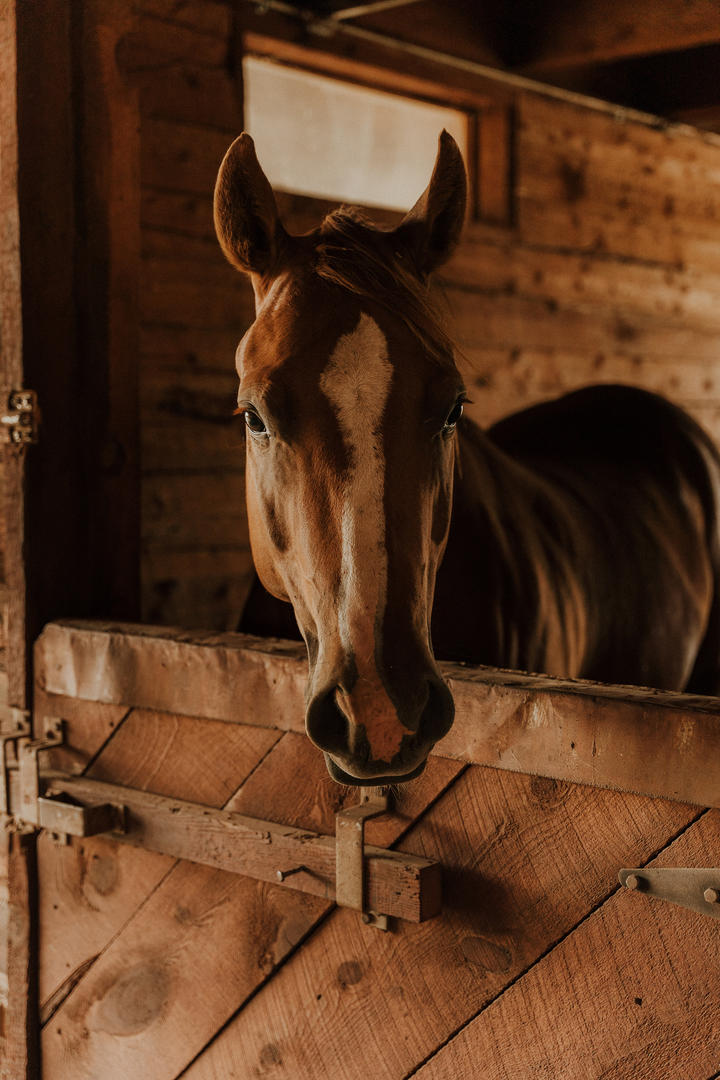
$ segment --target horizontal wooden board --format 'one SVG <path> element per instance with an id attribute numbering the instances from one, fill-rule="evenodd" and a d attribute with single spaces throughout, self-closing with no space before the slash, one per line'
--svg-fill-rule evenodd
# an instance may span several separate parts
<path id="1" fill-rule="evenodd" d="M 204 328 L 147 324 L 140 328 L 140 343 L 142 362 L 159 370 L 190 373 L 204 369 L 225 375 L 230 367 L 234 367 L 235 352 L 240 339 L 235 328 Z"/>
<path id="2" fill-rule="evenodd" d="M 225 261 L 218 248 L 212 261 L 162 259 L 147 259 L 143 261 L 140 279 L 140 310 L 142 322 L 215 329 L 226 327 L 234 329 L 238 341 L 254 318 L 254 304 L 245 279 Z"/>
<path id="3" fill-rule="evenodd" d="M 697 263 L 717 274 L 720 263 L 717 248 L 720 214 L 718 183 L 720 176 L 720 147 L 705 142 L 691 131 L 664 131 L 623 123 L 622 119 L 529 95 L 522 98 L 517 155 L 517 208 L 519 233 L 523 241 L 636 258 L 677 266 Z"/>
<path id="4" fill-rule="evenodd" d="M 712 763 L 720 761 L 720 702 L 716 699 L 648 689 L 612 686 L 445 663 L 442 667 L 454 696 L 457 716 L 452 730 L 435 748 L 442 755 L 501 768 L 714 806 L 720 805 L 720 776 Z M 303 694 L 307 667 L 302 646 L 241 635 L 190 633 L 171 629 L 97 624 L 79 620 L 48 624 L 35 647 L 38 684 L 46 691 L 106 702 L 127 704 L 239 722 L 247 721 L 284 730 L 304 730 Z"/>
<path id="5" fill-rule="evenodd" d="M 142 564 L 142 603 L 143 617 L 150 623 L 200 628 L 216 627 L 222 630 L 235 630 L 254 576 L 254 570 L 249 547 L 240 545 L 234 548 L 210 549 L 187 551 L 150 550 L 144 553 Z"/>
<path id="6" fill-rule="evenodd" d="M 141 180 L 143 185 L 185 193 L 197 193 L 205 197 L 213 191 L 218 168 L 229 146 L 238 133 L 234 127 L 225 131 L 207 128 L 202 125 L 146 118 L 143 123 L 141 146 Z"/>
<path id="7" fill-rule="evenodd" d="M 201 31 L 199 26 L 140 11 L 135 18 L 133 29 L 121 40 L 118 52 L 118 62 L 126 74 L 143 73 L 155 69 L 174 66 L 184 62 L 220 69 L 224 68 L 227 56 L 228 46 L 227 40 L 230 27 L 230 13 L 226 12 L 223 31 L 218 20 L 211 32 Z M 220 5 L 210 5 L 215 8 Z"/>
<path id="8" fill-rule="evenodd" d="M 249 542 L 245 504 L 244 470 L 241 461 L 240 468 L 233 470 L 173 474 L 164 472 L 145 475 L 142 496 L 142 536 L 144 549 L 185 550 L 245 546 Z"/>
<path id="9" fill-rule="evenodd" d="M 231 25 L 231 12 L 228 5 L 217 0 L 134 0 L 133 7 L 137 12 L 167 20 L 203 33 L 212 34 L 226 41 Z"/>

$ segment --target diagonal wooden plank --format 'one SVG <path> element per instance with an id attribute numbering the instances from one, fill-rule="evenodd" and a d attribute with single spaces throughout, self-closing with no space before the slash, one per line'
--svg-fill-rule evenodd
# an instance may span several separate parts
<path id="1" fill-rule="evenodd" d="M 40 834 L 38 845 L 40 888 L 40 1001 L 45 1002 L 63 986 L 69 993 L 78 974 L 103 950 L 174 865 L 175 859 L 143 850 L 126 848 L 103 837 L 87 838 L 59 848 L 45 832 Z M 115 781 L 167 795 L 192 792 L 195 800 L 220 807 L 248 776 L 279 737 L 275 732 L 135 709 L 118 728 L 90 770 L 90 776 L 101 778 L 111 773 Z M 73 720 L 68 720 L 68 736 L 73 745 Z"/>
<path id="2" fill-rule="evenodd" d="M 617 868 L 633 855 L 645 860 L 696 813 L 684 806 L 476 767 L 469 769 L 408 835 L 401 846 L 437 859 L 445 866 L 445 903 L 442 916 L 427 926 L 403 926 L 399 935 L 382 935 L 358 925 L 349 911 L 336 910 L 272 980 L 265 985 L 187 1070 L 183 1080 L 222 1080 L 260 1076 L 344 1080 L 372 1075 L 380 1080 L 396 1080 L 404 1076 L 582 919 L 616 887 Z"/>
<path id="3" fill-rule="evenodd" d="M 193 864 L 179 863 L 91 968 L 44 1030 L 43 1061 L 48 1074 L 74 1080 L 81 1078 L 172 1080 L 242 1005 L 332 908 L 328 901 Z M 317 753 L 299 758 L 293 753 L 308 741 L 286 736 L 268 755 L 228 806 L 240 812 L 257 812 L 259 802 L 269 790 L 273 797 L 264 810 L 278 822 L 305 824 L 309 813 L 318 832 L 332 832 L 337 792 L 354 803 L 358 792 L 339 788 L 327 776 L 323 760 Z M 402 791 L 399 810 L 383 836 L 394 839 L 429 806 L 463 768 L 458 763 L 434 758 L 423 776 Z M 307 793 L 326 790 L 314 804 Z M 352 913 L 353 924 L 362 928 L 358 914 Z"/>
<path id="4" fill-rule="evenodd" d="M 415 1074 L 419 1080 L 452 1080 L 473 1075 L 480 1060 L 485 1080 L 507 1080 L 515 1076 L 571 1077 L 575 1080 L 656 1080 L 660 1077 L 681 1077 L 685 1080 L 704 1080 L 720 1066 L 720 942 L 715 921 L 670 904 L 620 890 L 448 1043 Z M 665 849 L 653 865 L 715 865 L 720 844 L 720 814 L 708 812 Z"/>

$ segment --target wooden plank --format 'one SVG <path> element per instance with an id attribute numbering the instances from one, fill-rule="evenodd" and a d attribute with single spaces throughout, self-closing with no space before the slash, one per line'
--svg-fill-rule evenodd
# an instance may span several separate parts
<path id="1" fill-rule="evenodd" d="M 74 100 L 82 130 L 78 177 L 83 197 L 77 199 L 79 232 L 82 237 L 76 268 L 75 299 L 82 316 L 78 344 L 89 397 L 94 405 L 87 413 L 85 437 L 97 450 L 97 462 L 92 471 L 89 498 L 93 508 L 91 535 L 91 610 L 132 618 L 139 614 L 140 531 L 138 408 L 138 275 L 140 243 L 139 208 L 139 119 L 138 92 L 120 69 L 118 58 L 122 44 L 133 30 L 134 18 L 128 3 L 109 4 L 104 0 L 86 2 L 74 28 L 78 49 L 77 62 L 81 70 L 79 96 Z"/>
<path id="2" fill-rule="evenodd" d="M 34 1080 L 38 1073 L 36 954 L 36 928 L 34 920 L 37 909 L 36 838 L 34 833 L 19 833 L 6 828 L 7 819 L 0 819 L 4 825 L 0 830 L 0 1080 Z"/>
<path id="3" fill-rule="evenodd" d="M 510 225 L 512 214 L 513 119 L 510 108 L 491 108 L 483 109 L 477 117 L 477 157 L 475 203 L 476 216 L 482 220 L 502 225 Z"/>
<path id="4" fill-rule="evenodd" d="M 652 901 L 621 889 L 486 1009 L 475 1017 L 416 1074 L 422 1080 L 450 1080 L 472 1074 L 474 1063 L 483 1061 L 483 1076 L 493 1080 L 519 1075 L 560 1075 L 592 1080 L 611 1075 L 616 1080 L 649 1080 L 666 1075 L 702 1080 L 716 1074 L 719 1061 L 717 1021 L 720 1008 L 720 944 L 713 920 L 660 901 Z M 651 865 L 715 865 L 720 839 L 718 814 L 712 811 L 682 834 Z"/>
<path id="5" fill-rule="evenodd" d="M 692 129 L 655 131 L 578 107 L 525 96 L 519 108 L 517 179 L 518 228 L 524 242 L 607 253 L 679 266 L 695 263 L 717 273 L 717 232 L 720 215 L 717 182 L 720 171 L 720 147 L 708 144 Z"/>
<path id="6" fill-rule="evenodd" d="M 252 298 L 239 274 L 222 257 L 218 248 L 212 261 L 164 259 L 144 259 L 141 273 L 141 317 L 143 322 L 213 329 L 232 326 L 239 340 L 254 318 L 254 305 Z"/>
<path id="7" fill-rule="evenodd" d="M 64 721 L 63 744 L 47 753 L 43 760 L 49 767 L 73 774 L 81 774 L 126 718 L 130 710 L 127 706 L 84 701 L 76 698 L 45 693 L 36 686 L 33 698 L 33 712 L 37 731 L 44 731 L 45 720 L 58 718 Z"/>
<path id="8" fill-rule="evenodd" d="M 586 0 L 563 11 L 562 18 L 546 18 L 542 32 L 529 42 L 527 61 L 521 66 L 524 72 L 540 78 L 567 67 L 608 62 L 630 56 L 643 56 L 649 53 L 687 49 L 720 41 L 720 12 L 712 0 L 665 0 L 660 6 L 652 0 L 621 0 L 610 9 L 595 0 Z"/>
<path id="9" fill-rule="evenodd" d="M 274 884 L 280 873 L 292 872 L 286 887 L 333 901 L 336 893 L 336 839 L 230 811 L 213 810 L 202 804 L 138 791 L 130 787 L 82 778 L 49 775 L 48 793 L 65 794 L 90 806 L 107 802 L 125 805 L 129 823 L 119 842 Z M 366 896 L 369 909 L 417 923 L 436 917 L 440 909 L 440 866 L 419 856 L 397 853 L 366 844 Z"/>
<path id="10" fill-rule="evenodd" d="M 569 931 L 616 888 L 616 871 L 630 851 L 643 852 L 645 859 L 692 818 L 690 808 L 479 768 L 468 769 L 404 839 L 400 847 L 440 859 L 444 868 L 444 906 L 442 918 L 430 924 L 403 927 L 402 935 L 381 935 L 358 928 L 349 911 L 336 910 L 223 1030 L 186 1072 L 188 1080 L 217 1080 L 234 1075 L 249 1076 L 269 1071 L 276 1077 L 312 1076 L 314 1080 L 367 1075 L 389 1080 L 410 1075 L 420 1062 Z"/>
<path id="11" fill-rule="evenodd" d="M 248 546 L 248 528 L 245 507 L 245 485 L 244 462 L 240 462 L 242 467 L 232 470 L 169 474 L 170 473 L 145 474 L 142 496 L 143 526 L 143 542 L 146 549 L 185 550 Z"/>
<path id="12" fill-rule="evenodd" d="M 705 360 L 710 371 L 716 356 L 716 332 L 709 326 L 694 326 L 677 318 L 666 319 L 636 311 L 628 314 L 613 307 L 583 306 L 578 303 L 560 305 L 551 299 L 506 294 L 494 295 L 470 289 L 446 291 L 452 332 L 461 352 L 490 347 L 543 350 L 567 350 L 570 342 L 574 351 L 594 356 L 626 348 L 631 354 L 677 360 L 685 355 L 697 362 Z"/>
<path id="13" fill-rule="evenodd" d="M 227 630 L 234 630 L 252 584 L 255 573 L 248 545 L 235 548 L 212 549 L 184 552 L 161 550 L 146 552 L 143 561 L 143 616 L 148 622 L 169 625 L 183 625 L 188 628 L 216 627 Z"/>
<path id="14" fill-rule="evenodd" d="M 496 767 L 714 806 L 720 801 L 719 753 L 720 727 L 718 699 L 650 689 L 614 686 L 444 663 L 443 670 L 455 698 L 456 719 L 452 730 L 436 747 L 438 754 Z M 285 730 L 303 731 L 303 692 L 306 669 L 302 646 L 231 634 L 204 634 L 145 627 L 121 627 L 70 620 L 47 626 L 37 645 L 36 664 L 40 686 L 49 691 L 95 700 L 192 713 L 236 722 L 248 717 L 252 722 Z"/>
<path id="15" fill-rule="evenodd" d="M 134 7 L 136 11 L 188 27 L 200 32 L 214 35 L 222 39 L 226 39 L 231 27 L 231 10 L 227 4 L 216 0 L 135 0 Z"/>
<path id="16" fill-rule="evenodd" d="M 170 68 L 188 62 L 197 65 L 223 70 L 225 66 L 227 55 L 227 37 L 230 27 L 230 12 L 225 13 L 225 29 L 221 34 L 219 22 L 211 32 L 201 31 L 197 24 L 187 25 L 182 21 L 147 13 L 141 10 L 134 18 L 132 26 L 123 38 L 119 52 L 119 63 L 126 74 L 140 73 L 164 67 Z"/>
<path id="17" fill-rule="evenodd" d="M 206 128 L 202 125 L 174 122 L 145 118 L 143 125 L 141 166 L 142 184 L 184 193 L 206 195 L 213 190 L 218 168 L 229 145 L 238 133 L 234 128 L 224 131 Z"/>
<path id="18" fill-rule="evenodd" d="M 471 398 L 467 414 L 484 428 L 512 412 L 543 400 L 548 400 L 584 386 L 606 383 L 632 385 L 656 392 L 681 405 L 705 427 L 716 431 L 720 401 L 720 380 L 705 360 L 699 361 L 686 357 L 682 363 L 669 357 L 659 358 L 621 351 L 589 353 L 566 350 L 526 348 L 512 349 L 495 347 L 464 350 L 460 364 Z"/>
<path id="19" fill-rule="evenodd" d="M 55 1012 L 106 947 L 176 864 L 171 857 L 119 845 L 108 838 L 94 837 L 58 847 L 44 832 L 39 839 L 40 914 L 40 988 L 46 1022 Z M 92 765 L 90 775 L 104 777 L 111 771 L 116 782 L 171 795 L 181 794 L 216 808 L 244 781 L 278 739 L 276 733 L 249 726 L 228 729 L 228 725 L 137 710 L 129 715 Z M 76 713 L 55 701 L 59 714 L 66 715 L 69 742 L 75 743 Z M 96 725 L 104 736 L 103 724 Z"/>
<path id="20" fill-rule="evenodd" d="M 104 1080 L 119 1080 L 131 1074 L 152 1076 L 154 1080 L 173 1080 L 245 1000 L 263 984 L 332 906 L 314 896 L 181 862 L 110 945 L 44 1031 L 44 1066 L 70 1080 L 102 1074 Z M 242 814 L 264 790 L 273 789 L 272 808 L 276 821 L 308 826 L 307 817 L 295 811 L 305 805 L 307 790 L 317 796 L 312 822 L 319 833 L 332 831 L 337 797 L 356 802 L 357 794 L 330 781 L 320 756 L 301 761 L 304 783 L 297 783 L 298 765 L 293 746 L 277 756 L 285 738 L 267 756 L 229 804 Z M 400 813 L 395 815 L 384 838 L 396 839 L 462 769 L 455 763 L 436 761 L 422 778 L 400 795 Z M 133 1002 L 144 1001 L 139 1014 Z"/>
<path id="21" fill-rule="evenodd" d="M 0 324 L 2 331 L 2 349 L 0 353 L 0 389 L 1 393 L 24 387 L 19 196 L 18 185 L 17 44 L 16 3 L 6 3 L 0 12 L 0 68 L 4 74 L 0 86 Z M 25 450 L 4 445 L 0 453 L 2 460 L 1 492 L 2 542 L 2 580 L 5 586 L 3 607 L 4 643 L 7 650 L 8 695 L 1 703 L 25 708 L 27 696 L 27 660 L 28 642 L 24 554 L 25 546 Z"/>
<path id="22" fill-rule="evenodd" d="M 203 328 L 176 326 L 169 327 L 149 324 L 141 327 L 141 354 L 145 361 L 150 362 L 159 369 L 191 371 L 201 368 L 211 369 L 225 374 L 233 361 L 238 342 L 237 328 Z"/>

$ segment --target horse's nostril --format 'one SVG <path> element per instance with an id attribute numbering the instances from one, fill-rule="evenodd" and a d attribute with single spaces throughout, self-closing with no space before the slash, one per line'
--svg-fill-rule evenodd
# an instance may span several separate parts
<path id="1" fill-rule="evenodd" d="M 348 719 L 338 705 L 334 686 L 314 698 L 308 707 L 306 717 L 306 728 L 311 741 L 321 749 L 329 753 L 342 754 L 346 753 L 349 741 Z"/>
<path id="2" fill-rule="evenodd" d="M 453 697 L 447 685 L 441 678 L 433 676 L 428 679 L 428 698 L 421 718 L 419 732 L 421 738 L 433 744 L 447 734 L 453 724 L 455 712 Z"/>

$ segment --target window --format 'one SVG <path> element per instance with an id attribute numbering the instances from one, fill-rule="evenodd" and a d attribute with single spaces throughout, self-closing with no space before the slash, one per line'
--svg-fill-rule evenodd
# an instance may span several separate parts
<path id="1" fill-rule="evenodd" d="M 467 161 L 468 117 L 464 112 L 284 66 L 270 60 L 247 55 L 243 61 L 245 104 L 245 126 L 256 142 L 259 159 L 274 188 L 317 197 L 400 210 L 409 209 L 427 186 L 436 154 L 438 134 L 445 127 L 458 142 Z"/>

